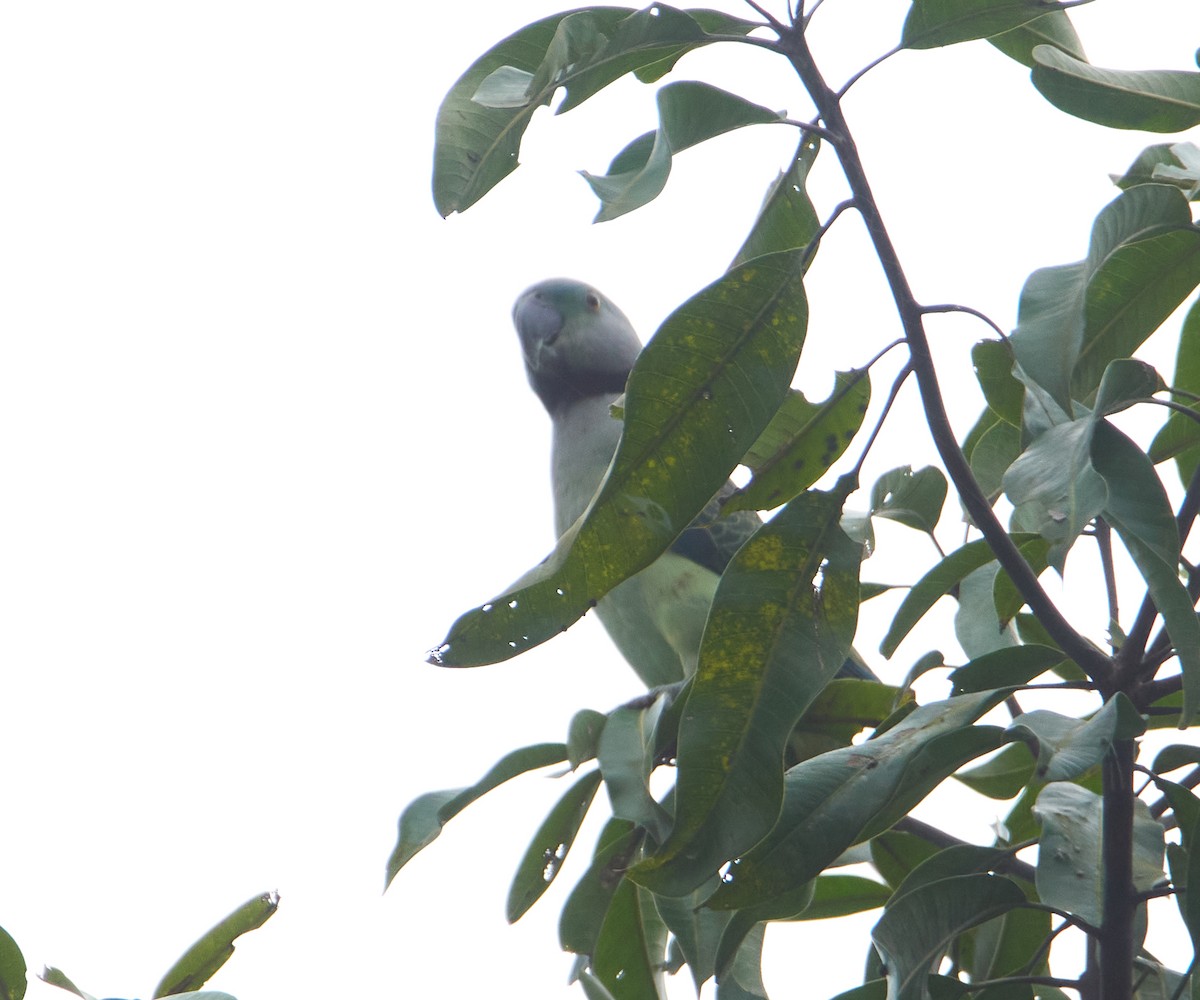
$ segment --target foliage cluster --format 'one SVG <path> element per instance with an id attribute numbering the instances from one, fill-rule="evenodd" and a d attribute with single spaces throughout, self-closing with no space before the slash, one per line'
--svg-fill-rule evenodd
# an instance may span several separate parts
<path id="1" fill-rule="evenodd" d="M 659 126 L 621 149 L 604 175 L 585 174 L 607 221 L 646 205 L 665 188 L 675 154 L 728 131 L 762 123 L 795 128 L 799 144 L 726 272 L 667 318 L 643 353 L 623 406 L 671 408 L 654 433 L 625 441 L 591 508 L 548 558 L 501 595 L 461 616 L 433 659 L 452 668 L 501 662 L 560 633 L 614 585 L 651 563 L 740 464 L 753 473 L 727 509 L 777 510 L 721 578 L 696 672 L 682 692 L 657 691 L 608 713 L 580 711 L 564 740 L 512 751 L 472 787 L 425 794 L 404 811 L 388 881 L 469 804 L 517 775 L 563 766 L 572 783 L 536 831 L 511 885 L 507 916 L 517 921 L 555 880 L 602 786 L 612 814 L 561 914 L 560 941 L 589 1000 L 658 1000 L 666 974 L 687 967 L 697 987 L 715 977 L 720 1000 L 765 996 L 760 969 L 764 925 L 879 909 L 859 986 L 842 998 L 1200 997 L 1200 969 L 1169 967 L 1144 948 L 1148 899 L 1171 894 L 1192 942 L 1200 941 L 1200 902 L 1186 891 L 1200 861 L 1200 749 L 1180 742 L 1141 762 L 1137 740 L 1148 728 L 1193 727 L 1200 704 L 1200 573 L 1183 549 L 1200 506 L 1200 303 L 1185 312 L 1173 372 L 1165 375 L 1134 355 L 1200 285 L 1200 237 L 1189 204 L 1200 196 L 1200 149 L 1173 139 L 1148 147 L 1116 182 L 1117 196 L 1098 211 L 1083 259 L 1033 271 L 1020 296 L 1016 329 L 1007 334 L 968 304 L 923 304 L 912 294 L 842 109 L 851 80 L 831 87 L 808 43 L 815 7 L 778 16 L 751 2 L 751 19 L 702 9 L 589 7 L 544 18 L 517 31 L 476 60 L 446 96 L 437 123 L 433 198 L 442 215 L 467 210 L 515 169 L 522 137 L 534 113 L 560 93 L 559 115 L 582 104 L 628 73 L 654 84 L 690 51 L 713 44 L 758 46 L 790 64 L 816 110 L 801 122 L 700 81 L 676 80 L 658 90 Z M 880 423 L 866 424 L 873 366 L 894 350 L 906 355 L 888 400 L 913 380 L 941 467 L 897 468 L 869 485 L 870 513 L 934 537 L 951 488 L 968 524 L 967 540 L 911 581 L 880 647 L 886 658 L 943 597 L 955 601 L 960 663 L 930 649 L 897 685 L 829 679 L 850 650 L 862 604 L 891 586 L 859 578 L 874 541 L 869 522 L 843 516 Z M 895 53 L 983 39 L 1030 69 L 1032 84 L 1055 108 L 1106 127 L 1176 133 L 1200 124 L 1200 73 L 1188 70 L 1123 71 L 1092 66 L 1066 11 L 1075 4 L 1029 0 L 913 0 Z M 838 374 L 829 398 L 815 402 L 786 387 L 799 362 L 807 323 L 804 278 L 827 230 L 859 216 L 895 299 L 899 339 L 864 345 L 861 366 Z M 952 432 L 924 326 L 928 315 L 961 311 L 991 328 L 971 353 L 986 407 L 961 442 Z M 1010 807 L 993 843 L 966 844 L 909 816 L 919 801 L 948 779 Z M 1088 636 L 1042 586 L 1080 544 L 1098 547 L 1110 598 L 1108 635 Z M 638 532 L 626 495 L 651 464 L 678 472 L 644 498 L 669 516 L 667 533 Z M 836 206 L 814 206 L 804 184 L 821 145 L 839 160 L 851 198 Z M 1165 412 L 1161 430 L 1145 448 L 1116 426 L 1116 414 L 1153 405 Z M 1130 619 L 1116 605 L 1119 548 L 1144 585 L 1144 600 Z M 950 696 L 918 703 L 912 684 L 932 671 L 946 672 Z M 1062 941 L 1083 940 L 1083 973 L 1058 974 Z M 698 310 L 707 310 L 706 351 L 689 335 Z M 652 774 L 674 772 L 667 794 L 652 792 Z"/>

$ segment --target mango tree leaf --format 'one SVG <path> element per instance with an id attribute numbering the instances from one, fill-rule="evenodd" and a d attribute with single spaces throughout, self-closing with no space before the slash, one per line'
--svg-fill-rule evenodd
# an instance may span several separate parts
<path id="1" fill-rule="evenodd" d="M 578 976 L 578 980 L 587 1000 L 615 1000 L 612 993 L 601 983 L 599 979 L 586 970 L 581 970 Z"/>
<path id="2" fill-rule="evenodd" d="M 1055 648 L 1034 644 L 1024 644 L 991 652 L 974 659 L 950 674 L 954 694 L 1021 686 L 1062 661 L 1063 653 Z"/>
<path id="3" fill-rule="evenodd" d="M 1054 782 L 1041 789 L 1032 812 L 1043 828 L 1037 863 L 1037 886 L 1039 897 L 1044 903 L 1073 914 L 1094 927 L 1101 926 L 1103 913 L 1102 806 L 1100 796 L 1080 785 L 1066 782 Z M 1163 875 L 1164 831 L 1141 800 L 1135 800 L 1133 859 L 1133 881 L 1136 891 L 1146 891 L 1162 880 Z"/>
<path id="4" fill-rule="evenodd" d="M 890 659 L 903 639 L 940 598 L 950 593 L 970 572 L 994 560 L 994 554 L 983 539 L 966 544 L 948 555 L 929 571 L 912 587 L 897 611 L 890 627 L 880 646 L 881 653 Z M 1022 552 L 1027 545 L 1041 542 L 1039 536 L 1027 533 L 1016 533 L 1010 537 Z"/>
<path id="5" fill-rule="evenodd" d="M 600 736 L 607 721 L 607 716 L 603 713 L 590 709 L 585 709 L 576 713 L 568 726 L 567 751 L 568 761 L 572 769 L 576 769 L 583 763 L 595 757 Z"/>
<path id="6" fill-rule="evenodd" d="M 593 973 L 615 1000 L 660 1000 L 656 984 L 664 958 L 666 942 L 665 927 L 656 913 L 651 896 L 626 878 L 617 887 L 601 927 L 590 966 Z"/>
<path id="7" fill-rule="evenodd" d="M 717 948 L 732 915 L 709 909 L 702 905 L 715 889 L 718 881 L 715 876 L 688 895 L 680 897 L 656 896 L 655 901 L 659 913 L 673 936 L 689 968 L 698 995 L 704 983 L 715 975 Z"/>
<path id="8" fill-rule="evenodd" d="M 889 887 L 874 880 L 854 875 L 824 875 L 814 880 L 812 899 L 806 908 L 790 919 L 795 921 L 822 920 L 882 908 L 893 893 Z"/>
<path id="9" fill-rule="evenodd" d="M 734 258 L 730 268 L 739 266 L 756 257 L 771 253 L 807 246 L 820 231 L 821 225 L 805 187 L 810 170 L 820 148 L 819 140 L 807 132 L 801 138 L 797 153 L 788 170 L 781 172 L 769 188 L 750 233 Z"/>
<path id="10" fill-rule="evenodd" d="M 1002 492 L 1003 476 L 1021 454 L 1021 433 L 1016 427 L 994 416 L 991 411 L 987 411 L 981 419 L 981 431 L 974 440 L 964 444 L 964 450 L 972 471 L 985 495 L 993 502 Z M 988 421 L 985 427 L 982 421 Z"/>
<path id="11" fill-rule="evenodd" d="M 778 824 L 764 840 L 732 865 L 724 882 L 708 903 L 715 908 L 735 908 L 782 899 L 817 875 L 851 845 L 880 832 L 915 805 L 926 793 L 966 762 L 1002 745 L 1006 738 L 998 727 L 971 724 L 1003 699 L 1005 692 L 989 692 L 950 699 L 920 707 L 882 734 L 864 743 L 829 752 L 801 763 L 787 771 L 784 803 Z"/>
<path id="12" fill-rule="evenodd" d="M 990 760 L 974 768 L 955 774 L 954 778 L 973 790 L 988 797 L 1001 800 L 1013 798 L 1026 786 L 1033 776 L 1036 761 L 1026 744 L 1018 742 L 1005 747 Z"/>
<path id="13" fill-rule="evenodd" d="M 638 849 L 644 836 L 642 831 L 626 820 L 611 819 L 602 830 L 590 865 L 571 892 L 560 914 L 559 939 L 563 950 L 585 956 L 593 954 L 600 930 L 617 887 L 623 880 L 625 870 Z"/>
<path id="14" fill-rule="evenodd" d="M 600 783 L 601 773 L 593 770 L 584 776 L 567 790 L 539 828 L 519 865 L 508 895 L 506 914 L 509 923 L 515 923 L 541 897 L 557 876 L 572 846 Z"/>
<path id="15" fill-rule="evenodd" d="M 39 975 L 40 979 L 50 985 L 55 986 L 86 1000 L 95 1000 L 95 998 L 81 990 L 58 968 L 46 966 Z"/>
<path id="16" fill-rule="evenodd" d="M 1200 707 L 1200 626 L 1191 597 L 1177 575 L 1181 540 L 1166 494 L 1147 457 L 1130 439 L 1105 421 L 1097 427 L 1093 458 L 1097 470 L 1106 480 L 1109 495 L 1104 511 L 1105 520 L 1117 531 L 1147 584 L 1150 594 L 1158 608 L 1177 652 L 1183 677 L 1184 709 L 1180 725 L 1187 725 Z"/>
<path id="17" fill-rule="evenodd" d="M 1200 196 L 1200 149 L 1191 143 L 1177 143 L 1170 146 L 1174 162 L 1159 163 L 1153 168 L 1152 177 L 1155 181 L 1170 183 L 1180 188 L 1189 200 L 1194 201 Z"/>
<path id="18" fill-rule="evenodd" d="M 1173 152 L 1174 143 L 1158 143 L 1145 148 L 1122 175 L 1110 175 L 1117 186 L 1123 189 L 1127 189 L 1136 185 L 1162 181 L 1170 183 L 1167 179 L 1156 176 L 1157 169 L 1162 166 L 1182 167 L 1182 163 Z"/>
<path id="19" fill-rule="evenodd" d="M 1011 347 L 1008 343 L 996 340 L 985 340 L 977 343 L 972 349 L 971 354 L 975 374 L 990 410 L 1011 426 L 1020 428 L 1023 408 L 1024 386 L 1012 373 L 1014 359 Z"/>
<path id="20" fill-rule="evenodd" d="M 914 0 L 902 30 L 901 47 L 917 49 L 932 48 L 1001 34 L 1028 22 L 1035 21 L 1054 9 L 1054 5 L 1037 0 Z"/>
<path id="21" fill-rule="evenodd" d="M 1145 362 L 1132 358 L 1117 358 L 1108 363 L 1105 369 L 1096 394 L 1094 412 L 1098 416 L 1109 416 L 1140 402 L 1167 387 L 1154 367 Z"/>
<path id="22" fill-rule="evenodd" d="M 1052 782 L 1074 780 L 1100 764 L 1111 750 L 1114 740 L 1134 738 L 1143 734 L 1145 727 L 1135 707 L 1124 695 L 1120 694 L 1104 703 L 1100 710 L 1087 719 L 1064 716 L 1045 710 L 1037 710 L 1020 715 L 1009 725 L 1009 732 L 1019 738 L 1036 740 L 1038 751 L 1037 776 L 1039 780 Z"/>
<path id="23" fill-rule="evenodd" d="M 868 407 L 871 393 L 868 369 L 856 369 L 845 372 L 836 372 L 834 389 L 825 401 L 810 403 L 799 390 L 792 389 L 775 416 L 744 458 L 743 463 L 754 471 L 753 478 L 724 501 L 722 509 L 726 511 L 772 509 L 800 495 L 825 474 L 845 451 L 859 429 Z"/>
<path id="24" fill-rule="evenodd" d="M 594 222 L 610 221 L 647 204 L 659 195 L 665 187 L 671 168 L 673 155 L 716 136 L 753 124 L 779 123 L 786 120 L 786 114 L 757 105 L 727 91 L 697 81 L 682 81 L 663 86 L 656 95 L 659 115 L 659 129 L 635 140 L 615 157 L 604 176 L 582 171 L 582 175 L 603 204 Z"/>
<path id="25" fill-rule="evenodd" d="M 1051 428 L 1036 439 L 1003 475 L 1003 487 L 1014 507 L 1013 523 L 1022 529 L 1035 531 L 1051 543 L 1047 556 L 1049 563 L 1062 574 L 1068 550 L 1090 521 L 1103 511 L 1108 500 L 1106 481 L 1092 466 L 1092 440 L 1096 422 L 1089 415 Z"/>
<path id="26" fill-rule="evenodd" d="M 1017 328 L 1011 337 L 1021 381 L 1043 387 L 1067 417 L 1079 415 L 1071 399 L 1084 400 L 1093 392 L 1110 360 L 1127 356 L 1148 337 L 1186 296 L 1200 276 L 1200 232 L 1193 230 L 1186 200 L 1178 190 L 1162 184 L 1145 184 L 1126 190 L 1098 214 L 1093 227 L 1086 260 L 1039 269 L 1028 277 L 1020 297 Z M 1026 395 L 1026 425 L 1030 406 L 1037 401 Z"/>
<path id="27" fill-rule="evenodd" d="M 1013 620 L 1025 605 L 1025 600 L 1007 573 L 1003 572 L 996 575 L 993 585 L 993 600 L 995 611 L 1001 624 L 1006 625 Z M 1044 537 L 1021 548 L 1022 554 L 1036 575 L 1040 576 L 1049 564 L 1050 543 Z"/>
<path id="28" fill-rule="evenodd" d="M 886 473 L 879 478 L 872 489 L 870 510 L 873 516 L 891 519 L 914 529 L 932 534 L 936 528 L 947 493 L 946 477 L 937 467 L 927 466 L 914 473 L 910 466 L 902 466 Z"/>
<path id="29" fill-rule="evenodd" d="M 794 500 L 741 547 L 721 578 L 705 630 L 698 667 L 680 728 L 677 758 L 675 826 L 657 854 L 638 867 L 637 880 L 660 894 L 682 896 L 712 876 L 725 861 L 749 849 L 768 832 L 778 816 L 783 794 L 783 753 L 793 726 L 845 661 L 857 622 L 860 549 L 838 527 L 844 501 L 857 485 L 852 477 L 843 477 L 832 492 L 809 491 Z"/>
<path id="30" fill-rule="evenodd" d="M 1151 770 L 1156 774 L 1161 775 L 1185 766 L 1200 763 L 1200 747 L 1189 744 L 1173 744 L 1165 747 L 1156 755 Z"/>
<path id="31" fill-rule="evenodd" d="M 764 925 L 760 923 L 755 925 L 742 941 L 731 962 L 724 966 L 716 993 L 716 1000 L 767 1000 L 767 993 L 762 980 L 761 967 L 765 930 Z"/>
<path id="32" fill-rule="evenodd" d="M 480 781 L 470 787 L 426 793 L 415 799 L 400 816 L 398 841 L 388 862 L 385 889 L 408 861 L 438 837 L 444 824 L 483 795 L 514 777 L 529 771 L 561 763 L 566 760 L 566 747 L 559 743 L 533 745 L 510 752 L 494 765 Z"/>
<path id="33" fill-rule="evenodd" d="M 468 209 L 516 168 L 521 139 L 536 109 L 548 104 L 559 86 L 568 91 L 558 113 L 571 109 L 629 71 L 647 79 L 658 79 L 682 54 L 714 41 L 714 35 L 745 35 L 756 24 L 712 11 L 695 11 L 693 16 L 659 3 L 652 9 L 594 7 L 553 15 L 522 28 L 482 55 L 451 88 L 439 109 L 435 129 L 433 186 L 435 205 L 442 216 Z"/>
<path id="34" fill-rule="evenodd" d="M 788 738 L 788 762 L 792 764 L 824 752 L 850 744 L 852 738 L 865 729 L 875 728 L 892 713 L 897 701 L 904 697 L 901 689 L 871 681 L 835 677 L 817 696 L 805 711 Z"/>
<path id="35" fill-rule="evenodd" d="M 926 1000 L 926 976 L 956 938 L 970 928 L 1025 904 L 1025 895 L 1013 880 L 1000 876 L 980 874 L 952 877 L 930 883 L 901 896 L 887 908 L 872 932 L 872 939 L 887 968 L 888 996 L 892 1000 Z"/>
<path id="36" fill-rule="evenodd" d="M 627 382 L 622 439 L 607 476 L 584 516 L 565 532 L 551 555 L 498 598 L 461 616 L 431 660 L 443 666 L 473 666 L 506 660 L 550 638 L 575 621 L 616 585 L 654 561 L 714 496 L 771 419 L 787 393 L 805 337 L 807 306 L 800 278 L 802 250 L 764 256 L 723 276 L 673 312 L 641 354 Z"/>
<path id="37" fill-rule="evenodd" d="M 959 584 L 958 601 L 954 619 L 955 635 L 967 656 L 975 658 L 1017 645 L 1019 641 L 1014 627 L 1009 622 L 1002 622 L 996 610 L 994 596 L 997 579 L 1001 571 L 998 563 L 992 562 L 969 573 Z"/>
<path id="38" fill-rule="evenodd" d="M 1172 412 L 1150 446 L 1149 454 L 1155 464 L 1174 457 L 1181 481 L 1185 486 L 1190 482 L 1200 464 L 1200 400 L 1185 404 L 1198 413 L 1195 419 L 1179 412 Z M 1200 301 L 1196 301 L 1189 310 L 1183 324 L 1171 385 L 1174 389 L 1200 395 Z"/>
<path id="39" fill-rule="evenodd" d="M 1004 33 L 988 37 L 988 41 L 1009 57 L 1031 68 L 1034 64 L 1033 49 L 1040 44 L 1054 45 L 1079 60 L 1086 61 L 1086 56 L 1080 40 L 1066 12 L 1059 9 Z"/>
<path id="40" fill-rule="evenodd" d="M 23 1000 L 27 987 L 27 966 L 19 947 L 11 936 L 4 928 L 0 927 L 0 1000 Z"/>
<path id="41" fill-rule="evenodd" d="M 621 707 L 611 713 L 600 738 L 597 757 L 615 817 L 629 820 L 644 828 L 661 844 L 672 824 L 669 815 L 650 793 L 647 783 L 654 764 L 655 729 L 664 707 L 664 699 L 661 695 L 646 707 Z"/>
<path id="42" fill-rule="evenodd" d="M 1172 878 L 1177 889 L 1184 890 L 1176 894 L 1176 901 L 1192 942 L 1194 955 L 1200 954 L 1200 892 L 1195 892 L 1195 887 L 1200 885 L 1200 800 L 1185 786 L 1159 778 L 1155 782 L 1163 792 L 1171 806 L 1182 840 L 1180 847 L 1184 857 L 1173 856 L 1171 866 Z"/>
<path id="43" fill-rule="evenodd" d="M 1159 132 L 1180 132 L 1200 123 L 1200 73 L 1174 70 L 1134 71 L 1102 69 L 1074 58 L 1053 46 L 1039 46 L 1033 50 L 1033 83 L 1051 104 L 1076 117 L 1114 128 Z"/>
<path id="44" fill-rule="evenodd" d="M 892 829 L 885 831 L 872 839 L 869 846 L 872 864 L 894 891 L 917 866 L 939 852 L 939 848 L 915 834 Z"/>
<path id="45" fill-rule="evenodd" d="M 1050 915 L 1047 911 L 1018 907 L 977 927 L 972 933 L 967 969 L 973 983 L 1018 974 L 1028 968 L 1028 974 L 1045 974 L 1048 964 L 1044 955 L 1035 961 L 1050 932 Z M 1003 993 L 990 993 L 987 1000 L 1001 1000 Z"/>
<path id="46" fill-rule="evenodd" d="M 219 922 L 185 952 L 168 971 L 155 988 L 153 996 L 159 998 L 177 994 L 200 987 L 219 970 L 234 953 L 234 940 L 243 934 L 260 927 L 277 911 L 279 898 L 276 892 L 267 892 L 248 901 Z"/>

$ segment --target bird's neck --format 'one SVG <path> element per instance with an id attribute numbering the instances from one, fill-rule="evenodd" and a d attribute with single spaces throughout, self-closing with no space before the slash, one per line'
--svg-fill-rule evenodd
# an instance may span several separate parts
<path id="1" fill-rule="evenodd" d="M 604 397 L 607 405 L 616 396 L 624 391 L 630 369 L 608 371 L 596 370 L 560 373 L 528 371 L 530 384 L 553 419 L 557 419 L 570 408 L 593 398 Z"/>

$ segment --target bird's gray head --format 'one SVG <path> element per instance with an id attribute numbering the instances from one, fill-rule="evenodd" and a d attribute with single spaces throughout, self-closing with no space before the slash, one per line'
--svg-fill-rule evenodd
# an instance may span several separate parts
<path id="1" fill-rule="evenodd" d="M 642 345 L 625 315 L 597 290 L 580 281 L 558 278 L 541 281 L 520 294 L 514 306 L 513 319 L 520 338 L 529 382 L 552 416 L 576 400 L 604 394 L 616 395 L 624 391 L 626 380 Z"/>

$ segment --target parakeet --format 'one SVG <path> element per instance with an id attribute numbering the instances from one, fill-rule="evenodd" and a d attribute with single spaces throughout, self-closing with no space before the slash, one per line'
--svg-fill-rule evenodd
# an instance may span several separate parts
<path id="1" fill-rule="evenodd" d="M 530 384 L 551 417 L 553 427 L 551 468 L 556 533 L 561 536 L 585 510 L 605 475 L 619 443 L 623 424 L 612 416 L 611 405 L 622 392 L 642 345 L 629 320 L 613 303 L 588 284 L 558 277 L 537 283 L 519 295 L 512 312 Z M 654 563 L 616 587 L 597 603 L 597 612 L 610 637 L 644 683 L 651 688 L 678 682 L 695 673 L 703 630 L 720 576 L 731 557 L 762 523 L 756 513 L 742 510 L 720 518 L 718 501 L 735 487 L 730 482 Z M 876 679 L 853 650 L 838 675 Z"/>

